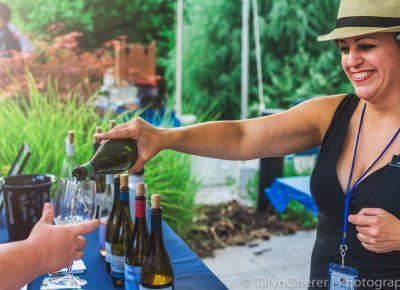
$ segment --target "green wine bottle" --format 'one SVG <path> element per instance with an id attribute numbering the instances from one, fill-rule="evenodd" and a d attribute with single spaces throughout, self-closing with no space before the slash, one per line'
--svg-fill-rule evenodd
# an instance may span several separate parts
<path id="1" fill-rule="evenodd" d="M 149 238 L 149 234 L 146 219 L 146 208 L 145 185 L 143 182 L 137 182 L 136 187 L 135 222 L 134 231 L 132 236 L 130 240 L 126 251 L 125 266 L 125 290 L 135 290 L 139 289 L 140 277 L 140 272 L 142 263 L 148 249 Z"/>
<path id="2" fill-rule="evenodd" d="M 128 243 L 132 235 L 133 229 L 133 224 L 130 213 L 129 206 L 129 199 L 128 176 L 127 174 L 121 174 L 120 179 L 121 186 L 120 187 L 120 202 L 121 204 L 120 211 L 116 226 L 116 229 L 113 235 L 111 246 L 111 271 L 112 281 L 115 286 L 120 287 L 124 287 L 124 275 L 125 271 L 124 267 L 125 263 L 125 256 Z"/>
<path id="3" fill-rule="evenodd" d="M 105 250 L 106 254 L 105 258 L 106 264 L 106 268 L 107 272 L 111 274 L 111 244 L 114 233 L 117 226 L 117 221 L 119 216 L 120 210 L 120 178 L 119 174 L 116 174 L 114 180 L 114 198 L 112 210 L 109 217 L 107 224 L 106 230 L 105 245 Z"/>
<path id="4" fill-rule="evenodd" d="M 174 278 L 173 270 L 170 259 L 164 245 L 162 234 L 162 219 L 160 203 L 160 195 L 154 193 L 151 197 L 151 233 L 149 247 L 148 251 L 143 261 L 141 269 L 140 280 L 140 289 L 144 290 L 151 289 L 162 289 L 173 290 Z"/>
<path id="5" fill-rule="evenodd" d="M 111 174 L 120 173 L 132 167 L 138 158 L 138 148 L 136 140 L 130 139 L 111 139 L 102 143 L 92 158 L 86 163 L 74 169 L 72 175 L 79 180 L 84 180 L 90 178 L 96 174 Z"/>

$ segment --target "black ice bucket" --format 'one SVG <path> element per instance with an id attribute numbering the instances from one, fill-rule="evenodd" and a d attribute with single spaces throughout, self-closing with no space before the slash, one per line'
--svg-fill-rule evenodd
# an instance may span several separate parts
<path id="1" fill-rule="evenodd" d="M 33 174 L 31 175 L 22 175 L 5 177 L 0 181 L 0 185 L 3 195 L 5 204 L 7 225 L 9 237 L 9 241 L 13 241 L 26 239 L 34 226 L 41 216 L 44 203 L 50 201 L 51 185 L 56 181 L 56 177 L 54 175 L 46 174 Z"/>

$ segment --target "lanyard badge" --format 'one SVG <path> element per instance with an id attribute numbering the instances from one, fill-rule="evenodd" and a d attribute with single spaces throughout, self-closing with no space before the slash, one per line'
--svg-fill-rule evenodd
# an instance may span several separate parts
<path id="1" fill-rule="evenodd" d="M 342 243 L 340 247 L 341 265 L 330 263 L 328 268 L 329 274 L 329 290 L 343 289 L 350 290 L 355 289 L 355 283 L 358 276 L 358 272 L 357 269 L 350 267 L 344 265 L 345 257 L 348 249 L 346 241 L 346 236 L 348 220 L 348 215 L 350 200 L 352 194 L 355 188 L 384 154 L 396 138 L 400 131 L 400 127 L 381 153 L 377 158 L 361 175 L 356 181 L 353 186 L 350 186 L 353 175 L 353 173 L 362 125 L 365 113 L 366 105 L 365 103 L 364 105 L 360 119 L 356 142 L 354 150 L 352 163 L 347 186 L 345 203 L 344 208 L 344 215 L 343 230 Z"/>
<path id="2" fill-rule="evenodd" d="M 356 282 L 358 277 L 358 273 L 357 269 L 349 267 L 338 265 L 339 264 L 330 263 L 329 266 L 329 289 L 331 290 L 335 290 L 339 289 L 344 290 L 352 290 L 356 289 Z"/>

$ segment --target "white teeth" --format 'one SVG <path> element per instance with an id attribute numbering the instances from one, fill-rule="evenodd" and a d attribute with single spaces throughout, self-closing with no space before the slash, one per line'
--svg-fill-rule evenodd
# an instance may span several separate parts
<path id="1" fill-rule="evenodd" d="M 362 72 L 360 73 L 353 73 L 353 78 L 357 80 L 362 79 L 366 77 L 370 74 L 372 73 L 370 72 Z"/>

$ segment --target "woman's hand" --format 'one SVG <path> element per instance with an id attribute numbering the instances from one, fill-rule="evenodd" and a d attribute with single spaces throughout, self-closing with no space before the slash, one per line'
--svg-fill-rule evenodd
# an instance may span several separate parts
<path id="1" fill-rule="evenodd" d="M 400 220 L 390 213 L 380 208 L 364 208 L 357 214 L 353 215 L 349 215 L 348 220 L 350 223 L 355 224 L 358 232 L 357 237 L 361 242 L 364 248 L 373 252 L 382 253 L 393 251 L 400 251 Z"/>
<path id="2" fill-rule="evenodd" d="M 99 141 L 109 139 L 116 139 L 129 138 L 134 139 L 138 142 L 138 146 L 139 154 L 138 159 L 134 165 L 129 171 L 129 173 L 137 172 L 141 171 L 147 161 L 149 160 L 160 151 L 165 148 L 165 144 L 166 140 L 162 137 L 162 133 L 166 131 L 165 129 L 160 129 L 152 126 L 141 118 L 135 118 L 131 121 L 114 127 L 111 131 L 103 133 L 97 134 L 96 137 Z"/>

